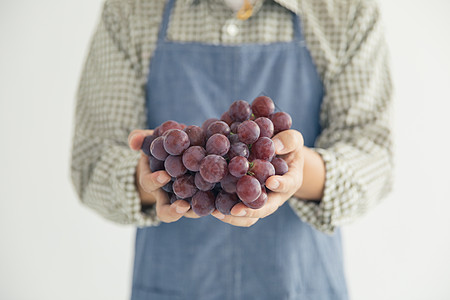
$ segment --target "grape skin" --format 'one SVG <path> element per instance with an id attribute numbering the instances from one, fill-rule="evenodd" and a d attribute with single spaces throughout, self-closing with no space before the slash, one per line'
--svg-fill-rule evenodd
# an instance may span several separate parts
<path id="1" fill-rule="evenodd" d="M 288 165 L 285 160 L 279 157 L 274 157 L 271 162 L 274 167 L 276 176 L 277 175 L 283 175 L 288 172 Z"/>
<path id="2" fill-rule="evenodd" d="M 228 165 L 228 170 L 230 174 L 237 178 L 240 178 L 246 174 L 249 168 L 249 163 L 245 157 L 241 156 L 237 156 L 230 160 L 230 161 Z"/>
<path id="3" fill-rule="evenodd" d="M 141 149 L 144 153 L 145 155 L 149 156 L 151 155 L 150 150 L 151 143 L 154 142 L 152 141 L 158 137 L 154 135 L 149 135 L 144 138 Z"/>
<path id="4" fill-rule="evenodd" d="M 264 187 L 261 187 L 261 193 L 259 197 L 255 200 L 251 202 L 243 204 L 247 206 L 248 207 L 254 209 L 258 209 L 262 207 L 267 203 L 268 197 Z"/>
<path id="5" fill-rule="evenodd" d="M 210 124 L 207 130 L 207 138 L 209 139 L 212 135 L 217 133 L 222 134 L 226 136 L 228 136 L 230 132 L 230 128 L 227 123 L 226 123 L 222 121 L 215 121 Z"/>
<path id="6" fill-rule="evenodd" d="M 282 131 L 290 129 L 292 125 L 292 120 L 290 115 L 284 112 L 278 112 L 269 116 L 270 120 L 273 122 L 274 128 L 274 134 L 276 134 Z"/>
<path id="7" fill-rule="evenodd" d="M 259 159 L 254 159 L 250 165 L 249 172 L 251 174 L 261 183 L 259 184 L 265 184 L 265 181 L 271 176 L 275 175 L 275 170 L 272 164 L 268 161 Z"/>
<path id="8" fill-rule="evenodd" d="M 231 210 L 234 206 L 235 205 L 239 203 L 239 201 L 236 195 L 237 194 L 231 194 L 224 191 L 221 191 L 217 196 L 215 200 L 215 206 L 218 211 L 225 215 L 229 215 L 231 214 Z"/>
<path id="9" fill-rule="evenodd" d="M 173 181 L 169 181 L 167 184 L 162 187 L 163 190 L 168 193 L 173 193 Z"/>
<path id="10" fill-rule="evenodd" d="M 209 154 L 213 154 L 221 156 L 223 156 L 228 153 L 228 152 L 230 148 L 230 142 L 226 136 L 218 133 L 216 133 L 209 138 L 206 144 L 206 152 Z"/>
<path id="11" fill-rule="evenodd" d="M 166 159 L 164 163 L 164 167 L 165 167 L 167 173 L 172 177 L 179 177 L 185 174 L 187 171 L 186 167 L 183 165 L 182 158 L 181 156 L 175 156 L 169 155 Z"/>
<path id="12" fill-rule="evenodd" d="M 221 188 L 226 192 L 229 193 L 236 193 L 236 188 L 237 182 L 239 179 L 239 178 L 232 176 L 234 175 L 228 174 L 220 181 Z"/>
<path id="13" fill-rule="evenodd" d="M 210 118 L 208 119 L 203 123 L 201 127 L 202 129 L 205 133 L 206 135 L 207 129 L 211 123 L 215 122 L 216 121 L 220 121 L 216 118 Z"/>
<path id="14" fill-rule="evenodd" d="M 250 105 L 246 102 L 242 100 L 239 100 L 232 103 L 228 111 L 229 115 L 233 121 L 237 121 L 241 122 L 249 119 L 250 118 L 252 113 Z"/>
<path id="15" fill-rule="evenodd" d="M 229 140 L 231 145 L 235 143 L 240 142 L 238 135 L 236 134 L 231 133 L 228 137 Z"/>
<path id="16" fill-rule="evenodd" d="M 204 148 L 199 146 L 193 146 L 191 147 L 190 147 L 183 153 L 182 158 L 183 163 L 186 168 L 191 171 L 195 172 L 199 171 L 200 165 L 201 160 L 206 156 L 206 152 Z"/>
<path id="17" fill-rule="evenodd" d="M 257 117 L 267 117 L 274 112 L 275 106 L 273 102 L 269 97 L 265 96 L 261 96 L 256 98 L 255 98 L 251 106 L 253 114 Z"/>
<path id="18" fill-rule="evenodd" d="M 199 216 L 205 216 L 211 214 L 215 209 L 215 198 L 214 194 L 210 191 L 199 191 L 192 197 L 191 202 L 191 206 L 193 211 Z"/>
<path id="19" fill-rule="evenodd" d="M 241 142 L 236 142 L 232 144 L 231 145 L 228 154 L 228 158 L 231 159 L 232 159 L 237 156 L 242 156 L 248 159 L 250 152 L 247 145 Z"/>
<path id="20" fill-rule="evenodd" d="M 237 134 L 238 126 L 242 123 L 240 122 L 233 122 L 230 126 L 230 131 L 233 133 Z"/>
<path id="21" fill-rule="evenodd" d="M 192 146 L 199 146 L 204 147 L 206 142 L 205 135 L 205 134 L 202 128 L 194 125 L 192 125 L 187 127 L 184 130 L 187 134 L 189 138 L 191 147 Z"/>
<path id="22" fill-rule="evenodd" d="M 183 128 L 184 127 L 177 122 L 172 120 L 169 120 L 160 125 L 159 130 L 159 135 L 163 135 L 166 131 L 173 129 L 177 129 L 182 130 Z"/>
<path id="23" fill-rule="evenodd" d="M 229 127 L 233 122 L 233 121 L 230 116 L 228 112 L 229 111 L 227 111 L 223 113 L 220 119 L 220 120 L 225 122 Z"/>
<path id="24" fill-rule="evenodd" d="M 198 171 L 195 175 L 194 182 L 197 188 L 202 191 L 208 191 L 213 189 L 215 185 L 215 183 L 210 183 L 204 180 L 200 173 Z"/>
<path id="25" fill-rule="evenodd" d="M 252 146 L 252 152 L 257 159 L 261 159 L 269 161 L 271 161 L 275 155 L 275 146 L 273 142 L 270 138 L 266 137 L 262 137 L 257 140 Z"/>
<path id="26" fill-rule="evenodd" d="M 164 137 L 161 137 L 161 136 L 157 138 L 152 142 L 150 149 L 151 154 L 157 159 L 161 161 L 164 161 L 169 155 L 166 151 L 164 147 Z"/>
<path id="27" fill-rule="evenodd" d="M 164 147 L 167 153 L 171 155 L 180 155 L 189 147 L 190 143 L 189 137 L 188 136 L 184 131 L 177 129 L 172 129 L 168 131 L 165 132 L 167 133 L 164 139 Z"/>
<path id="28" fill-rule="evenodd" d="M 260 135 L 260 130 L 258 125 L 253 121 L 248 120 L 241 123 L 238 128 L 238 132 L 239 140 L 244 143 L 247 144 L 252 144 L 257 141 Z"/>
<path id="29" fill-rule="evenodd" d="M 255 120 L 255 123 L 257 123 L 260 129 L 260 137 L 265 137 L 272 138 L 272 137 L 274 133 L 274 126 L 271 120 L 265 117 L 260 117 Z"/>
<path id="30" fill-rule="evenodd" d="M 259 181 L 255 178 L 251 176 L 247 175 L 244 176 L 238 180 L 236 187 L 237 196 L 238 195 L 242 202 L 247 203 L 252 202 L 258 198 L 260 196 L 261 192 L 261 186 Z"/>
<path id="31" fill-rule="evenodd" d="M 200 168 L 200 173 L 203 179 L 208 182 L 213 183 L 220 182 L 228 173 L 227 163 L 225 159 L 221 156 L 215 155 L 208 155 L 201 161 Z"/>
<path id="32" fill-rule="evenodd" d="M 161 161 L 157 159 L 150 154 L 149 159 L 149 161 L 150 169 L 152 173 L 157 171 L 164 170 L 164 161 Z"/>
<path id="33" fill-rule="evenodd" d="M 183 199 L 191 197 L 196 193 L 198 189 L 196 187 L 194 181 L 194 176 L 190 175 L 186 175 L 179 177 L 174 181 L 173 186 L 173 191 L 178 197 Z"/>

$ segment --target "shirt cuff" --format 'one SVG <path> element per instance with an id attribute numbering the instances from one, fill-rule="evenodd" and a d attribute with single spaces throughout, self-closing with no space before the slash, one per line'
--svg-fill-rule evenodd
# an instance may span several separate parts
<path id="1" fill-rule="evenodd" d="M 350 222 L 355 219 L 357 214 L 356 210 L 359 205 L 355 205 L 360 193 L 358 186 L 355 182 L 352 182 L 353 175 L 350 168 L 346 168 L 331 152 L 324 149 L 315 148 L 311 149 L 320 154 L 325 164 L 326 174 L 323 198 L 319 201 L 310 201 L 299 199 L 294 197 L 289 200 L 289 204 L 303 221 L 308 223 L 318 230 L 328 234 L 332 234 L 337 226 Z"/>

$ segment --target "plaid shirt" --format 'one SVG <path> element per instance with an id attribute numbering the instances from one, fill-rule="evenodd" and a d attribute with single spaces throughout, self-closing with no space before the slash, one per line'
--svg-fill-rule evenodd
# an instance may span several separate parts
<path id="1" fill-rule="evenodd" d="M 168 38 L 174 41 L 192 41 L 213 44 L 267 43 L 293 40 L 291 11 L 301 16 L 303 32 L 309 49 L 324 84 L 325 92 L 320 116 L 323 130 L 314 148 L 323 158 L 326 168 L 324 195 L 320 202 L 290 198 L 289 203 L 300 218 L 323 232 L 332 233 L 335 227 L 356 218 L 364 213 L 390 191 L 392 176 L 392 146 L 390 120 L 392 89 L 386 44 L 384 39 L 379 7 L 374 0 L 256 0 L 251 19 L 237 20 L 235 13 L 221 0 L 178 0 L 172 13 L 168 30 Z M 145 103 L 145 89 L 150 61 L 155 48 L 165 0 L 106 0 L 101 18 L 92 40 L 80 83 L 77 99 L 71 170 L 73 183 L 82 202 L 108 219 L 119 223 L 146 226 L 158 225 L 159 221 L 154 206 L 143 212 L 135 184 L 135 170 L 140 154 L 127 148 L 127 136 L 133 129 L 146 127 Z"/>

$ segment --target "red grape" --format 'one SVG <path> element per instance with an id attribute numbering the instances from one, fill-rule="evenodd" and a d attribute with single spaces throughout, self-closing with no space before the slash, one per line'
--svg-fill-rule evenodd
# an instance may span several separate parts
<path id="1" fill-rule="evenodd" d="M 238 132 L 239 140 L 244 143 L 247 144 L 251 144 L 255 142 L 259 137 L 260 133 L 260 129 L 258 125 L 253 121 L 248 120 L 241 123 L 238 128 Z"/>
<path id="2" fill-rule="evenodd" d="M 164 148 L 164 137 L 161 137 L 161 136 L 157 138 L 152 142 L 150 149 L 151 154 L 157 159 L 163 161 L 169 156 L 169 155 Z"/>
<path id="3" fill-rule="evenodd" d="M 230 131 L 233 133 L 237 134 L 238 126 L 242 123 L 240 122 L 233 122 L 230 126 Z"/>
<path id="4" fill-rule="evenodd" d="M 270 138 L 273 136 L 274 130 L 274 126 L 271 120 L 265 117 L 260 117 L 255 120 L 255 123 L 257 123 L 260 129 L 260 137 L 266 137 Z"/>
<path id="5" fill-rule="evenodd" d="M 225 122 L 229 126 L 231 125 L 233 121 L 230 116 L 227 110 L 225 113 L 223 113 L 220 120 Z"/>
<path id="6" fill-rule="evenodd" d="M 185 174 L 187 171 L 186 167 L 183 165 L 182 158 L 181 156 L 175 156 L 169 155 L 166 159 L 164 163 L 165 168 L 167 173 L 172 177 L 179 177 Z"/>
<path id="7" fill-rule="evenodd" d="M 150 150 L 151 143 L 154 142 L 152 141 L 158 137 L 154 135 L 149 135 L 144 138 L 141 149 L 144 153 L 145 155 L 149 156 L 151 155 Z"/>
<path id="8" fill-rule="evenodd" d="M 275 147 L 273 142 L 270 138 L 266 137 L 262 137 L 257 140 L 252 146 L 251 152 L 254 154 L 255 158 L 260 159 L 271 161 L 272 159 L 275 155 Z"/>
<path id="9" fill-rule="evenodd" d="M 164 139 L 164 147 L 167 153 L 171 154 L 172 155 L 180 155 L 189 147 L 190 143 L 190 141 L 188 135 L 184 131 L 177 129 L 172 129 L 166 132 L 167 134 Z"/>
<path id="10" fill-rule="evenodd" d="M 159 135 L 162 135 L 167 131 L 171 129 L 177 129 L 182 130 L 183 128 L 184 127 L 177 122 L 172 120 L 169 120 L 160 125 L 159 131 Z"/>
<path id="11" fill-rule="evenodd" d="M 157 171 L 164 170 L 164 161 L 161 161 L 157 159 L 151 155 L 149 157 L 149 163 L 151 172 L 155 172 Z"/>
<path id="12" fill-rule="evenodd" d="M 220 185 L 222 189 L 228 193 L 236 193 L 236 185 L 239 178 L 237 178 L 230 174 L 228 174 L 220 181 Z"/>
<path id="13" fill-rule="evenodd" d="M 246 175 L 241 178 L 238 181 L 236 186 L 236 190 L 237 194 L 242 201 L 246 203 L 252 202 L 254 201 L 260 196 L 261 192 L 261 186 L 259 181 L 255 178 L 251 176 L 247 175 Z"/>
<path id="14" fill-rule="evenodd" d="M 208 119 L 203 123 L 201 127 L 205 133 L 206 135 L 207 129 L 211 123 L 216 122 L 214 121 L 218 121 L 218 119 L 216 118 L 210 118 Z"/>
<path id="15" fill-rule="evenodd" d="M 271 162 L 274 167 L 276 176 L 277 175 L 283 175 L 288 172 L 288 165 L 285 160 L 279 157 L 274 157 Z"/>
<path id="16" fill-rule="evenodd" d="M 259 96 L 261 97 L 258 97 L 253 101 L 251 106 L 253 114 L 257 117 L 267 117 L 274 112 L 275 107 L 273 101 L 269 97 L 263 96 Z"/>
<path id="17" fill-rule="evenodd" d="M 237 142 L 240 142 L 239 139 L 238 135 L 233 133 L 231 133 L 228 137 L 228 138 L 230 142 L 230 144 L 233 144 Z"/>
<path id="18" fill-rule="evenodd" d="M 253 175 L 260 183 L 260 184 L 264 184 L 268 177 L 275 175 L 275 170 L 272 164 L 268 161 L 259 159 L 255 159 L 250 163 L 249 174 Z"/>
<path id="19" fill-rule="evenodd" d="M 213 135 L 208 139 L 208 140 L 206 144 L 206 152 L 209 154 L 215 154 L 221 156 L 227 154 L 230 148 L 230 142 L 226 136 L 218 133 Z"/>
<path id="20" fill-rule="evenodd" d="M 194 176 L 190 175 L 186 175 L 179 177 L 174 181 L 173 186 L 173 191 L 178 197 L 183 199 L 191 197 L 196 193 L 198 189 L 196 187 L 194 181 Z"/>
<path id="21" fill-rule="evenodd" d="M 173 193 L 173 181 L 169 181 L 167 184 L 162 187 L 163 190 L 168 193 Z"/>
<path id="22" fill-rule="evenodd" d="M 199 216 L 204 216 L 208 215 L 214 211 L 215 209 L 215 198 L 214 194 L 210 191 L 199 191 L 192 197 L 191 202 L 192 210 Z"/>
<path id="23" fill-rule="evenodd" d="M 231 159 L 232 159 L 237 156 L 242 156 L 246 158 L 248 158 L 249 154 L 249 150 L 247 145 L 241 142 L 234 142 L 230 147 L 228 154 L 228 158 Z"/>
<path id="24" fill-rule="evenodd" d="M 199 127 L 194 125 L 193 125 L 186 127 L 184 130 L 187 134 L 189 138 L 191 147 L 192 146 L 199 146 L 204 147 L 206 139 L 205 138 L 205 134 L 202 128 Z"/>
<path id="25" fill-rule="evenodd" d="M 262 188 L 260 196 L 255 200 L 251 202 L 247 203 L 243 203 L 248 207 L 254 209 L 258 209 L 262 207 L 267 203 L 268 197 L 264 187 L 260 187 Z"/>
<path id="26" fill-rule="evenodd" d="M 208 155 L 201 161 L 200 168 L 200 173 L 203 179 L 208 182 L 213 183 L 219 182 L 228 174 L 227 163 L 225 159 L 221 156 L 215 155 Z"/>
<path id="27" fill-rule="evenodd" d="M 207 139 L 209 139 L 212 135 L 217 133 L 222 134 L 226 136 L 228 136 L 230 132 L 230 128 L 225 122 L 221 121 L 215 121 L 210 124 L 207 130 Z"/>
<path id="28" fill-rule="evenodd" d="M 202 191 L 208 191 L 213 189 L 215 185 L 215 183 L 211 183 L 207 182 L 204 180 L 199 172 L 198 171 L 195 175 L 194 181 L 197 188 Z"/>
<path id="29" fill-rule="evenodd" d="M 170 204 L 172 204 L 179 199 L 177 197 L 175 194 L 171 193 L 170 195 L 169 193 Z"/>
<path id="30" fill-rule="evenodd" d="M 206 152 L 204 148 L 199 146 L 193 146 L 191 147 L 190 147 L 184 152 L 182 156 L 182 160 L 184 165 L 188 170 L 196 172 L 199 171 L 200 163 L 202 159 L 206 156 Z"/>
<path id="31" fill-rule="evenodd" d="M 292 125 L 292 120 L 290 115 L 284 112 L 278 112 L 269 116 L 270 120 L 273 122 L 274 128 L 274 134 L 276 134 L 282 131 L 290 129 Z"/>
<path id="32" fill-rule="evenodd" d="M 215 200 L 215 206 L 218 211 L 225 215 L 230 215 L 231 210 L 239 201 L 236 195 L 237 194 L 232 194 L 221 191 L 217 196 Z"/>
<path id="33" fill-rule="evenodd" d="M 235 177 L 239 178 L 243 176 L 247 173 L 249 167 L 249 163 L 245 157 L 241 156 L 237 156 L 230 160 L 228 167 L 229 173 Z"/>
<path id="34" fill-rule="evenodd" d="M 239 100 L 232 103 L 228 111 L 229 115 L 233 121 L 237 121 L 241 122 L 249 119 L 251 115 L 251 109 L 250 105 L 246 102 L 242 100 Z"/>

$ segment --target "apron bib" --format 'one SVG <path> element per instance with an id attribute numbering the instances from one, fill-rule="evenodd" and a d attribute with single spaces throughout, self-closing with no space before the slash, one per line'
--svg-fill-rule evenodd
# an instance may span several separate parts
<path id="1" fill-rule="evenodd" d="M 157 299 L 167 300 L 186 299 L 193 300 L 210 299 L 231 300 L 266 299 L 270 300 L 287 299 L 347 299 L 347 294 L 342 259 L 340 231 L 331 236 L 323 234 L 300 220 L 286 202 L 273 214 L 259 221 L 250 228 L 235 227 L 210 216 L 195 219 L 183 218 L 171 224 L 163 223 L 155 227 L 137 228 L 132 293 L 132 300 Z M 323 86 L 303 39 L 298 16 L 293 14 L 294 38 L 292 42 L 230 46 L 195 43 L 184 43 L 168 41 L 166 37 L 170 14 L 175 0 L 170 0 L 166 6 L 155 52 L 151 61 L 146 95 L 148 128 L 154 128 L 163 122 L 172 119 L 188 125 L 201 125 L 207 118 L 218 117 L 225 112 L 233 101 L 241 99 L 249 101 L 262 94 L 271 97 L 280 110 L 288 112 L 292 117 L 293 127 L 303 134 L 306 146 L 312 146 L 320 132 L 319 115 L 323 92 Z"/>

